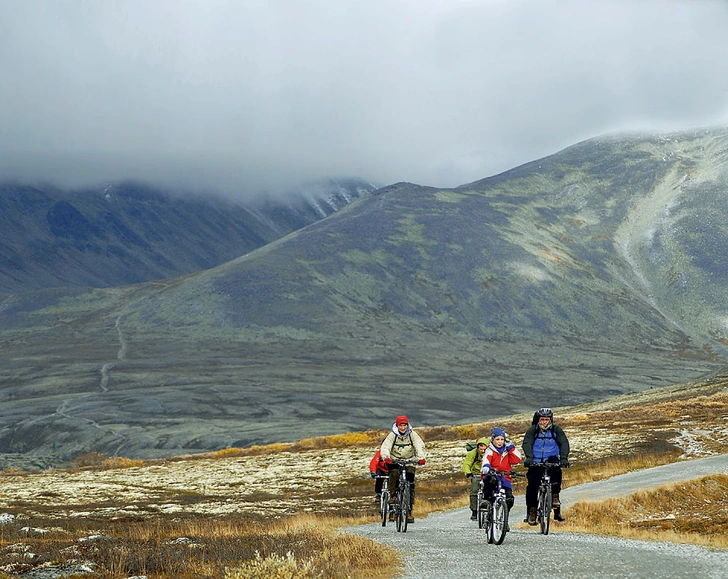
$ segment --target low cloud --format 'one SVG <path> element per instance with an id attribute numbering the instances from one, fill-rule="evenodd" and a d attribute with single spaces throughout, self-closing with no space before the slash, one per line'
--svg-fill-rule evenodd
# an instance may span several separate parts
<path id="1" fill-rule="evenodd" d="M 526 0 L 467 0 L 341 2 L 141 0 L 99 2 L 28 0 L 0 5 L 0 178 L 48 180 L 67 186 L 130 178 L 197 189 L 218 188 L 245 193 L 326 176 L 358 176 L 383 185 L 401 180 L 444 187 L 470 182 L 552 153 L 581 140 L 613 131 L 646 129 L 663 131 L 728 123 L 728 5 L 721 1 L 685 2 L 667 0 L 530 2 Z"/>

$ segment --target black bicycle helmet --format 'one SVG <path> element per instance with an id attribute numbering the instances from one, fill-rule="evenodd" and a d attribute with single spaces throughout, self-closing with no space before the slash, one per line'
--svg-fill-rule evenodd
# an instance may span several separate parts
<path id="1" fill-rule="evenodd" d="M 544 407 L 539 409 L 536 413 L 538 417 L 548 417 L 552 419 L 553 419 L 553 412 L 551 408 Z"/>

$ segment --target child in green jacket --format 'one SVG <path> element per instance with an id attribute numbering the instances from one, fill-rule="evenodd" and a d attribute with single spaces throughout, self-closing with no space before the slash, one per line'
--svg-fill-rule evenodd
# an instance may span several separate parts
<path id="1" fill-rule="evenodd" d="M 490 441 L 487 437 L 478 438 L 476 447 L 469 451 L 465 458 L 462 466 L 462 470 L 464 474 L 471 482 L 470 498 L 471 520 L 477 520 L 477 498 L 481 476 L 481 470 L 483 457 Z"/>

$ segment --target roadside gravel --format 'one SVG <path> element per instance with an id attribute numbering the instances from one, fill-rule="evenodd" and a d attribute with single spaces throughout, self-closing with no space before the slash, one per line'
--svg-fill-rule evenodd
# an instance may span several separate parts
<path id="1" fill-rule="evenodd" d="M 615 578 L 636 577 L 682 578 L 693 577 L 720 578 L 728 577 L 728 551 L 663 542 L 639 541 L 594 535 L 559 532 L 557 523 L 553 523 L 549 536 L 541 536 L 535 528 L 514 528 L 501 546 L 487 544 L 484 533 L 469 518 L 469 510 L 465 508 L 433 514 L 410 525 L 406 534 L 397 533 L 393 525 L 382 528 L 380 524 L 370 524 L 347 530 L 397 548 L 405 557 L 405 578 L 460 579 L 465 576 L 512 577 L 546 577 L 579 578 L 584 577 Z M 728 467 L 728 454 L 708 458 L 682 462 L 619 476 L 612 479 L 565 489 L 561 500 L 567 505 L 579 500 L 598 499 L 632 493 L 640 489 L 726 471 Z M 524 497 L 519 495 L 511 515 L 511 527 L 523 526 L 520 522 L 525 516 Z"/>

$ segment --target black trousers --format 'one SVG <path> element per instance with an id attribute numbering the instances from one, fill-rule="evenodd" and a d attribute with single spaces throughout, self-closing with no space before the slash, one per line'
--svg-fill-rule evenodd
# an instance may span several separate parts
<path id="1" fill-rule="evenodd" d="M 497 484 L 496 477 L 492 475 L 484 477 L 484 496 L 487 500 L 492 502 L 494 493 L 497 489 Z M 509 511 L 513 506 L 515 501 L 512 489 L 504 486 L 506 497 L 506 501 Z"/>
<path id="2" fill-rule="evenodd" d="M 378 479 L 375 479 L 375 493 L 380 495 L 383 487 L 384 479 L 380 478 L 376 478 Z M 379 476 L 386 476 L 388 473 L 380 469 L 376 469 L 376 475 Z"/>
<path id="3" fill-rule="evenodd" d="M 541 479 L 543 468 L 539 467 L 529 467 L 527 474 L 526 503 L 527 508 L 537 507 L 538 503 L 538 491 Z M 547 471 L 551 479 L 553 494 L 560 493 L 562 480 L 562 469 L 557 465 L 548 468 Z"/>

